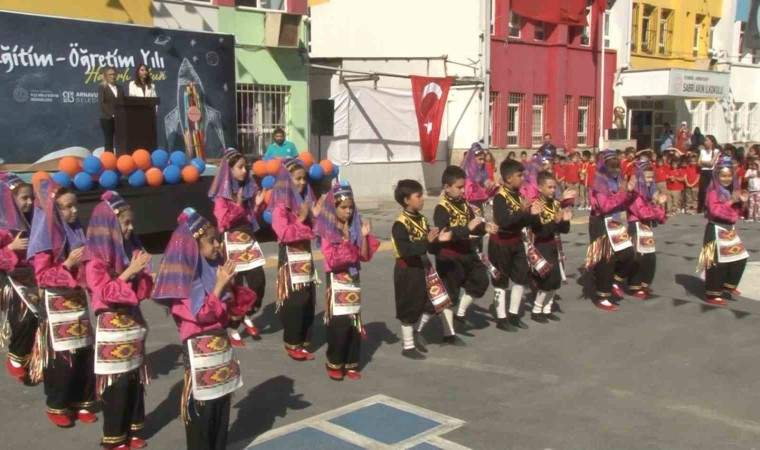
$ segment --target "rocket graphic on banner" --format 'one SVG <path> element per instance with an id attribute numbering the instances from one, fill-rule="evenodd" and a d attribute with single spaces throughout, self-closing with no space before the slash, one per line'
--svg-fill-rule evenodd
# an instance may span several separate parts
<path id="1" fill-rule="evenodd" d="M 413 97 L 417 116 L 421 148 L 423 160 L 430 163 L 435 161 L 440 135 L 442 118 L 445 110 L 448 93 L 453 81 L 452 77 L 440 78 L 435 78 L 415 76 L 411 76 Z"/>

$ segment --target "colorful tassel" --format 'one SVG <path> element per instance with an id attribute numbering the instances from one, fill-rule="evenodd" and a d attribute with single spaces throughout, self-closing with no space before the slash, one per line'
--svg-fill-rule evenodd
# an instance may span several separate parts
<path id="1" fill-rule="evenodd" d="M 40 322 L 35 337 L 34 343 L 31 354 L 29 366 L 29 376 L 31 381 L 36 384 L 43 381 L 43 372 L 47 365 L 49 356 L 48 339 L 48 325 L 47 320 L 40 320 Z"/>
<path id="2" fill-rule="evenodd" d="M 696 273 L 701 273 L 699 272 L 705 271 L 715 265 L 715 261 L 717 244 L 716 241 L 711 241 L 703 246 L 702 250 L 699 257 L 697 267 Z"/>

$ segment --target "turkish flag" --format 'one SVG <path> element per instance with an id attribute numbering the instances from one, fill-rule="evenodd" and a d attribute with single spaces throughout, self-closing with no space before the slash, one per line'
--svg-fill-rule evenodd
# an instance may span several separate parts
<path id="1" fill-rule="evenodd" d="M 586 10 L 587 0 L 512 0 L 512 12 L 518 15 L 531 19 L 548 23 L 557 24 L 563 24 L 573 26 L 587 26 Z"/>
<path id="2" fill-rule="evenodd" d="M 415 76 L 411 76 L 412 86 L 412 91 L 418 123 L 421 150 L 424 161 L 431 163 L 435 161 L 439 140 L 442 117 L 445 109 L 448 92 L 453 81 L 452 77 L 440 78 L 435 78 Z"/>

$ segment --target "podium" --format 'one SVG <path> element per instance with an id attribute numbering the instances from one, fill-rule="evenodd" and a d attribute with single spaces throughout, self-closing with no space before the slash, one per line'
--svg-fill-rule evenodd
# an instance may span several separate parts
<path id="1" fill-rule="evenodd" d="M 153 97 L 131 97 L 125 96 L 116 98 L 114 123 L 115 127 L 114 136 L 114 146 L 117 155 L 130 154 L 134 151 L 141 148 L 152 152 L 157 146 L 156 106 L 160 104 L 160 99 Z"/>

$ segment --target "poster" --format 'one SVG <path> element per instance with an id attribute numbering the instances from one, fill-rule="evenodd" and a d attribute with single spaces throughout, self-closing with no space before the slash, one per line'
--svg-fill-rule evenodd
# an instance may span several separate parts
<path id="1" fill-rule="evenodd" d="M 128 83 L 133 80 L 136 66 L 142 63 L 150 68 L 161 102 L 157 112 L 158 146 L 171 151 L 185 149 L 185 132 L 188 128 L 187 108 L 185 94 L 188 81 L 195 83 L 201 106 L 203 132 L 207 157 L 219 157 L 224 148 L 236 142 L 235 61 L 233 35 L 194 31 L 172 30 L 132 25 L 69 19 L 0 11 L 0 134 L 0 158 L 7 163 L 31 163 L 50 152 L 74 146 L 95 149 L 103 145 L 98 98 L 98 86 L 101 81 L 101 69 L 106 66 L 116 67 L 117 81 L 128 93 Z"/>

